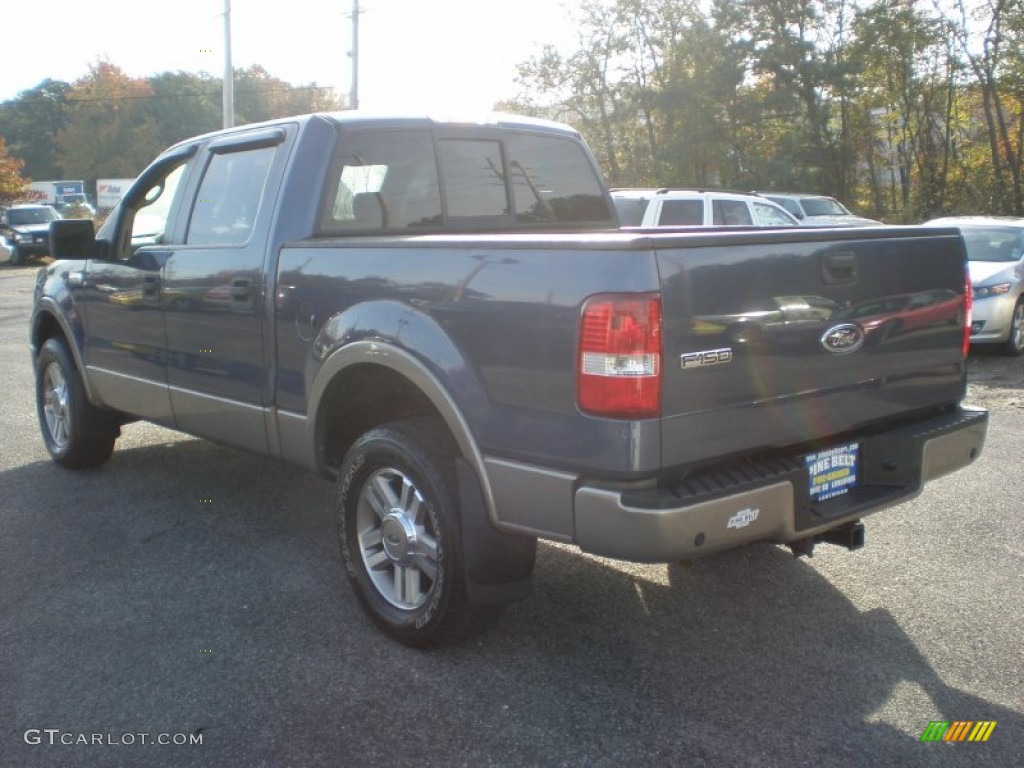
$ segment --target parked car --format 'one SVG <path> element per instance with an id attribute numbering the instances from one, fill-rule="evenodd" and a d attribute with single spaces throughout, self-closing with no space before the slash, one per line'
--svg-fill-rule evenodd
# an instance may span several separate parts
<path id="1" fill-rule="evenodd" d="M 882 297 L 858 304 L 837 314 L 836 319 L 854 321 L 862 328 L 869 342 L 881 343 L 910 331 L 943 323 L 963 325 L 963 303 L 960 299 L 960 295 L 949 289 L 939 289 Z"/>
<path id="2" fill-rule="evenodd" d="M 11 249 L 9 245 L 4 238 L 0 238 L 0 262 L 9 262 L 11 254 Z"/>
<path id="3" fill-rule="evenodd" d="M 779 205 L 758 196 L 720 191 L 651 188 L 647 189 L 612 189 L 611 193 L 622 227 L 744 226 L 760 226 L 765 227 L 796 226 L 800 223 Z"/>
<path id="4" fill-rule="evenodd" d="M 825 227 L 854 227 L 883 225 L 880 221 L 855 215 L 836 199 L 828 196 L 770 192 L 758 192 L 760 196 L 781 206 L 795 218 L 802 226 Z"/>
<path id="5" fill-rule="evenodd" d="M 968 266 L 973 289 L 973 304 L 970 340 L 972 344 L 998 344 L 1003 354 L 1018 356 L 1024 353 L 1024 236 L 1024 218 L 1003 217 L 959 216 L 931 220 L 925 225 L 958 226 L 963 236 L 968 256 Z"/>
<path id="6" fill-rule="evenodd" d="M 0 209 L 0 234 L 9 241 L 11 249 L 9 259 L 10 265 L 18 265 L 28 256 L 47 254 L 49 249 L 49 222 L 62 218 L 57 211 L 49 205 L 31 204 L 21 204 Z"/>

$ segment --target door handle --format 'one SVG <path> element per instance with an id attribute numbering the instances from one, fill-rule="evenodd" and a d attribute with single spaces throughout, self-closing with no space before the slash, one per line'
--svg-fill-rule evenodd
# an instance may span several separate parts
<path id="1" fill-rule="evenodd" d="M 855 253 L 851 251 L 844 251 L 824 254 L 822 258 L 822 277 L 826 285 L 851 285 L 856 283 L 858 279 L 858 265 Z"/>
<path id="2" fill-rule="evenodd" d="M 243 279 L 236 279 L 231 282 L 230 293 L 233 300 L 242 301 L 248 300 L 251 294 L 250 289 L 251 285 L 250 281 Z"/>

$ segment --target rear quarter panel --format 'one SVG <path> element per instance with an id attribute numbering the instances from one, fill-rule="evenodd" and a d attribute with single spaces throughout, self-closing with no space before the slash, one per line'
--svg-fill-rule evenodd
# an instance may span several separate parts
<path id="1" fill-rule="evenodd" d="M 615 474 L 654 470 L 660 460 L 659 421 L 627 422 L 590 418 L 578 412 L 575 402 L 575 363 L 579 307 L 587 296 L 597 293 L 654 291 L 660 286 L 653 256 L 644 238 L 607 233 L 592 237 L 564 235 L 485 237 L 467 235 L 406 238 L 361 238 L 297 243 L 282 249 L 279 264 L 276 330 L 279 367 L 276 402 L 283 410 L 306 413 L 310 388 L 325 360 L 349 343 L 370 340 L 406 351 L 420 359 L 444 385 L 468 421 L 481 450 L 488 455 L 531 462 L 555 468 Z"/>

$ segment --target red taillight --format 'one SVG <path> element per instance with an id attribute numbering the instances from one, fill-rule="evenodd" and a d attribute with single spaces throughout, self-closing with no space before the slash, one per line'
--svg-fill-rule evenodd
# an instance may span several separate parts
<path id="1" fill-rule="evenodd" d="M 962 355 L 963 359 L 967 358 L 969 352 L 972 323 L 973 291 L 973 286 L 971 281 L 969 271 L 965 276 L 964 320 L 963 338 L 962 345 Z"/>
<path id="2" fill-rule="evenodd" d="M 615 418 L 643 418 L 656 416 L 660 411 L 661 379 L 661 300 L 658 294 L 609 294 L 593 296 L 585 301 L 582 310 L 578 356 L 577 398 L 580 409 L 588 413 Z"/>

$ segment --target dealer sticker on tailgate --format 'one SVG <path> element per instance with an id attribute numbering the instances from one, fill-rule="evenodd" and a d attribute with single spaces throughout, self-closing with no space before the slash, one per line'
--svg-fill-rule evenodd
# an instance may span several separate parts
<path id="1" fill-rule="evenodd" d="M 811 501 L 821 501 L 843 495 L 856 485 L 858 474 L 858 443 L 851 443 L 820 452 L 807 455 L 805 459 L 809 475 Z"/>

